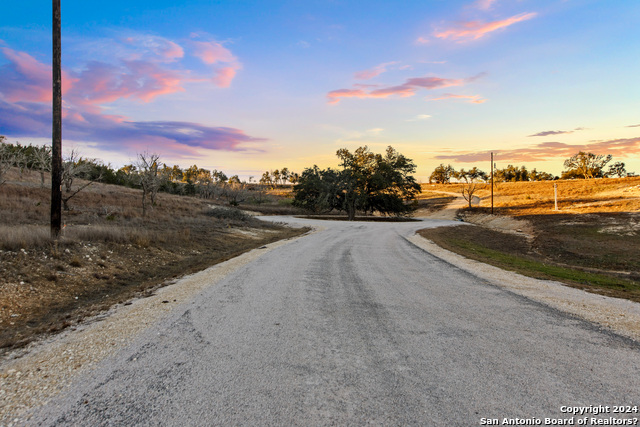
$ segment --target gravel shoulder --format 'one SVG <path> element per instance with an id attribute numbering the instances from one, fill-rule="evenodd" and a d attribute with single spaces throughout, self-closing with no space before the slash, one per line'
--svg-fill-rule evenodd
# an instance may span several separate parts
<path id="1" fill-rule="evenodd" d="M 161 288 L 153 295 L 135 300 L 130 304 L 117 305 L 107 312 L 86 320 L 75 328 L 30 344 L 26 347 L 4 354 L 0 360 L 0 399 L 3 403 L 0 407 L 0 426 L 24 423 L 23 415 L 30 410 L 42 405 L 65 389 L 77 378 L 89 371 L 103 360 L 115 354 L 128 345 L 141 333 L 206 288 L 214 286 L 232 272 L 258 258 L 267 252 L 288 243 L 294 238 L 272 243 L 178 280 L 173 284 Z"/>
<path id="2" fill-rule="evenodd" d="M 528 298 L 594 323 L 623 336 L 640 341 L 640 304 L 635 302 L 586 292 L 576 288 L 572 288 L 555 281 L 535 279 L 469 259 L 444 249 L 430 241 L 416 234 L 408 239 L 412 243 L 433 255 L 449 263 L 491 283 Z"/>

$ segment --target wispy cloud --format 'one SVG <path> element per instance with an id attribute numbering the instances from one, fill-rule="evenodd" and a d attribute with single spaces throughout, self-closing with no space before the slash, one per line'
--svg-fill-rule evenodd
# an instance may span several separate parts
<path id="1" fill-rule="evenodd" d="M 487 10 L 491 9 L 494 4 L 499 0 L 476 0 L 478 1 L 474 2 L 473 7 L 474 7 L 481 10 Z"/>
<path id="2" fill-rule="evenodd" d="M 375 77 L 387 71 L 388 67 L 392 65 L 397 64 L 397 61 L 391 61 L 393 62 L 388 62 L 380 64 L 370 69 L 357 72 L 354 75 L 355 78 L 361 80 L 367 80 Z"/>
<path id="3" fill-rule="evenodd" d="M 640 127 L 640 124 L 635 124 L 637 125 L 629 125 L 625 127 L 628 127 L 632 128 L 635 127 Z"/>
<path id="4" fill-rule="evenodd" d="M 106 107 L 115 101 L 130 100 L 147 103 L 161 96 L 185 90 L 185 83 L 206 82 L 225 88 L 231 83 L 239 64 L 229 50 L 214 42 L 195 45 L 194 52 L 205 64 L 217 66 L 214 77 L 204 78 L 194 76 L 192 72 L 172 65 L 184 57 L 184 49 L 176 43 L 159 37 L 146 38 L 139 35 L 138 41 L 148 50 L 142 50 L 138 44 L 135 52 L 127 51 L 123 58 L 114 58 L 113 62 L 92 61 L 72 71 L 63 70 L 63 131 L 66 139 L 97 143 L 103 150 L 118 150 L 153 145 L 176 156 L 194 154 L 197 149 L 238 150 L 248 149 L 246 144 L 265 141 L 265 139 L 250 136 L 238 129 L 227 127 L 214 127 L 196 123 L 177 121 L 135 121 L 123 116 L 105 114 Z M 0 51 L 9 62 L 0 67 L 0 130 L 2 134 L 18 137 L 48 137 L 51 133 L 51 67 L 38 61 L 25 52 L 19 52 L 3 46 Z M 134 39 L 126 38 L 123 43 L 134 43 Z"/>
<path id="5" fill-rule="evenodd" d="M 620 139 L 601 141 L 585 144 L 569 144 L 558 142 L 544 142 L 528 147 L 510 150 L 499 151 L 493 150 L 501 161 L 525 162 L 532 161 L 541 161 L 555 159 L 562 159 L 570 157 L 580 151 L 591 152 L 598 154 L 610 154 L 614 156 L 623 158 L 631 156 L 635 156 L 640 148 L 640 137 Z M 451 154 L 443 154 L 435 156 L 436 159 L 454 161 L 465 163 L 484 161 L 490 158 L 491 149 L 481 151 L 465 151 L 451 152 Z"/>
<path id="6" fill-rule="evenodd" d="M 436 38 L 452 40 L 462 42 L 479 39 L 495 31 L 506 28 L 516 23 L 531 19 L 537 16 L 537 13 L 533 12 L 529 13 L 524 13 L 501 20 L 493 21 L 489 22 L 475 21 L 460 22 L 452 27 L 439 31 L 434 34 Z"/>
<path id="7" fill-rule="evenodd" d="M 573 133 L 576 131 L 580 131 L 586 129 L 582 127 L 579 127 L 569 131 L 559 130 L 555 131 L 553 130 L 547 131 L 543 131 L 530 135 L 527 136 L 529 137 L 542 137 L 554 135 L 569 134 Z"/>
<path id="8" fill-rule="evenodd" d="M 211 80 L 219 87 L 229 87 L 238 70 L 242 68 L 240 63 L 232 53 L 220 43 L 215 41 L 200 41 L 192 40 L 190 43 L 194 50 L 194 56 L 198 57 L 202 62 L 213 67 L 214 75 Z"/>
<path id="9" fill-rule="evenodd" d="M 485 103 L 487 99 L 482 99 L 480 95 L 460 95 L 447 93 L 442 96 L 435 98 L 430 98 L 427 100 L 434 101 L 444 100 L 451 99 L 458 99 L 465 100 L 468 102 L 478 104 Z"/>
<path id="10" fill-rule="evenodd" d="M 422 115 L 418 115 L 410 119 L 405 120 L 410 122 L 414 121 L 421 121 L 426 120 L 432 117 L 431 115 L 425 114 L 420 114 Z"/>
<path id="11" fill-rule="evenodd" d="M 431 90 L 441 88 L 464 85 L 482 77 L 484 72 L 475 76 L 464 79 L 456 79 L 436 77 L 423 77 L 409 78 L 402 84 L 394 86 L 382 87 L 368 91 L 364 88 L 352 89 L 341 89 L 330 91 L 327 95 L 329 104 L 336 104 L 343 98 L 386 98 L 390 96 L 409 97 L 415 95 L 420 89 Z"/>

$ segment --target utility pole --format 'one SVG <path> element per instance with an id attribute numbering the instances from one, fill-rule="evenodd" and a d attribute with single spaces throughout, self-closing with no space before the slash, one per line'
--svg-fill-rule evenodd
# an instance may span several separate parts
<path id="1" fill-rule="evenodd" d="M 490 177 L 491 183 L 491 213 L 493 216 L 494 204 L 494 169 L 493 152 L 491 152 L 491 173 Z"/>
<path id="2" fill-rule="evenodd" d="M 61 0 L 52 0 L 53 22 L 53 30 L 52 34 L 53 44 L 53 48 L 52 67 L 53 71 L 52 86 L 53 95 L 52 108 L 53 113 L 52 124 L 52 154 L 51 177 L 51 235 L 55 240 L 59 236 L 61 229 L 61 216 L 62 194 L 61 190 L 62 172 L 62 89 L 61 85 L 62 81 L 61 68 Z"/>

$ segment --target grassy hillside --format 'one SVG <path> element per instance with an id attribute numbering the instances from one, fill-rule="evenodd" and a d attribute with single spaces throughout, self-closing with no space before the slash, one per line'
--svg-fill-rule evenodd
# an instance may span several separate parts
<path id="1" fill-rule="evenodd" d="M 422 235 L 449 249 L 465 256 L 535 277 L 555 279 L 583 289 L 608 295 L 640 301 L 640 180 L 640 176 L 634 178 L 533 182 L 499 183 L 494 190 L 494 216 L 490 215 L 490 190 L 486 186 L 476 193 L 481 198 L 478 207 L 463 210 L 458 213 L 460 218 L 477 227 L 452 227 L 421 231 Z M 428 192 L 441 191 L 456 192 L 460 185 L 423 185 Z M 558 211 L 554 204 L 554 183 L 558 184 Z"/>
<path id="2" fill-rule="evenodd" d="M 83 318 L 139 295 L 144 295 L 182 275 L 199 270 L 270 242 L 304 232 L 260 221 L 240 210 L 211 205 L 212 201 L 159 193 L 156 206 L 143 218 L 140 190 L 96 183 L 89 186 L 70 201 L 71 210 L 63 213 L 64 228 L 60 242 L 53 242 L 49 235 L 49 212 L 50 188 L 40 188 L 40 178 L 36 174 L 20 176 L 17 170 L 12 170 L 7 182 L 0 186 L 0 350 L 25 344 L 40 334 L 57 331 L 74 324 Z"/>

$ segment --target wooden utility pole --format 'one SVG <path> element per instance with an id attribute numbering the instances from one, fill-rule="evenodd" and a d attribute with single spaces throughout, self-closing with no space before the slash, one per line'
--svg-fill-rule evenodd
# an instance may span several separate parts
<path id="1" fill-rule="evenodd" d="M 490 176 L 491 184 L 491 214 L 493 214 L 494 206 L 494 169 L 493 152 L 491 152 L 491 172 Z"/>
<path id="2" fill-rule="evenodd" d="M 52 109 L 53 113 L 52 126 L 52 154 L 51 177 L 51 235 L 54 239 L 59 236 L 61 229 L 61 217 L 62 193 L 61 189 L 62 179 L 62 89 L 61 85 L 62 81 L 61 68 L 61 0 L 52 0 L 53 22 L 53 30 L 52 34 L 53 44 L 53 50 L 52 67 L 53 71 L 52 86 L 53 96 Z"/>

